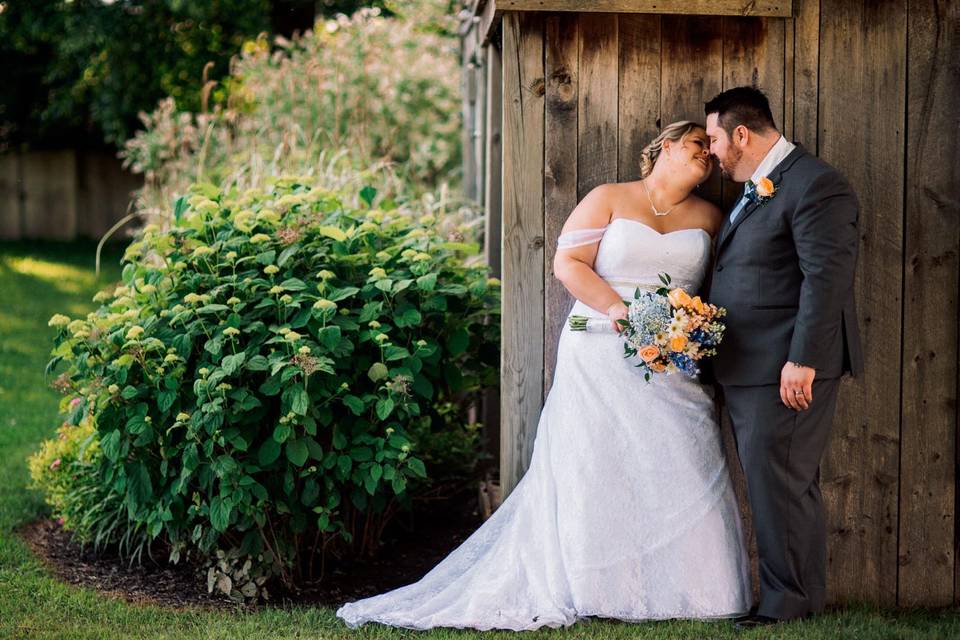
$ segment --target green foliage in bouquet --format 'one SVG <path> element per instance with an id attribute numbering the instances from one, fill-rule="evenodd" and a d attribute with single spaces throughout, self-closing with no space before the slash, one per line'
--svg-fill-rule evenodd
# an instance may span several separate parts
<path id="1" fill-rule="evenodd" d="M 55 316 L 50 323 L 60 327 L 48 372 L 67 365 L 60 377 L 76 421 L 92 420 L 102 456 L 97 478 L 119 496 L 132 525 L 169 545 L 174 561 L 186 550 L 213 559 L 217 550 L 231 549 L 265 564 L 289 586 L 314 572 L 314 556 L 368 553 L 375 549 L 386 523 L 431 481 L 421 452 L 430 452 L 432 437 L 450 446 L 450 426 L 480 389 L 496 384 L 499 332 L 499 288 L 477 259 L 478 246 L 464 241 L 452 222 L 389 202 L 377 203 L 374 188 L 362 190 L 362 207 L 345 206 L 343 194 L 309 186 L 307 178 L 278 178 L 268 188 L 222 193 L 210 184 L 195 185 L 189 198 L 177 199 L 169 229 L 151 226 L 126 251 L 122 285 L 95 298 L 104 304 L 84 320 Z"/>

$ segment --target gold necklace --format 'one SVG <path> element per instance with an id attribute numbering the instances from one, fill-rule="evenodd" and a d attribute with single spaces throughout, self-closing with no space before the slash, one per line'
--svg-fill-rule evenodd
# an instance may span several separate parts
<path id="1" fill-rule="evenodd" d="M 651 206 L 652 211 L 655 216 L 664 216 L 668 214 L 675 208 L 676 204 L 672 207 L 666 211 L 660 212 L 655 206 L 645 180 L 641 180 L 641 183 L 643 186 Z"/>

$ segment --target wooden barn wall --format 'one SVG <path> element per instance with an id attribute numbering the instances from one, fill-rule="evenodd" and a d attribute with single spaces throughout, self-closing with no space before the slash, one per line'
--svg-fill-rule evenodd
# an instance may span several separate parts
<path id="1" fill-rule="evenodd" d="M 542 402 L 550 387 L 560 329 L 573 300 L 551 273 L 557 235 L 568 213 L 589 190 L 600 183 L 638 179 L 639 152 L 663 124 L 682 119 L 703 120 L 703 102 L 724 89 L 749 82 L 766 90 L 780 130 L 843 171 L 861 200 L 861 239 L 856 288 L 867 372 L 859 380 L 844 380 L 831 445 L 821 470 L 821 484 L 828 511 L 830 600 L 836 602 L 867 600 L 887 605 L 942 605 L 960 602 L 960 566 L 957 562 L 958 298 L 960 291 L 960 164 L 956 159 L 959 117 L 951 105 L 960 91 L 960 67 L 955 55 L 960 24 L 956 2 L 794 0 L 792 19 L 585 13 L 506 13 L 503 20 L 503 317 L 501 482 L 507 493 L 527 468 Z M 729 207 L 740 189 L 714 176 L 700 191 L 715 201 Z"/>

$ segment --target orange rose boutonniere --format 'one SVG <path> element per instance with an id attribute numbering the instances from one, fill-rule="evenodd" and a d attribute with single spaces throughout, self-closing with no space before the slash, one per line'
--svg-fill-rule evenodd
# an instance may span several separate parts
<path id="1" fill-rule="evenodd" d="M 777 189 L 775 184 L 767 177 L 762 177 L 755 183 L 750 179 L 747 184 L 751 186 L 752 190 L 747 192 L 749 199 L 761 205 L 763 205 L 772 200 L 776 193 Z"/>

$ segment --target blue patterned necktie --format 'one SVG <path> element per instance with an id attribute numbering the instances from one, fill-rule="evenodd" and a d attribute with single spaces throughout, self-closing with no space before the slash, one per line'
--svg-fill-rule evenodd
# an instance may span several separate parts
<path id="1" fill-rule="evenodd" d="M 743 195 L 730 215 L 730 223 L 732 224 L 748 202 L 756 202 L 756 193 L 755 195 L 756 188 L 752 181 L 750 181 L 745 184 Z"/>

